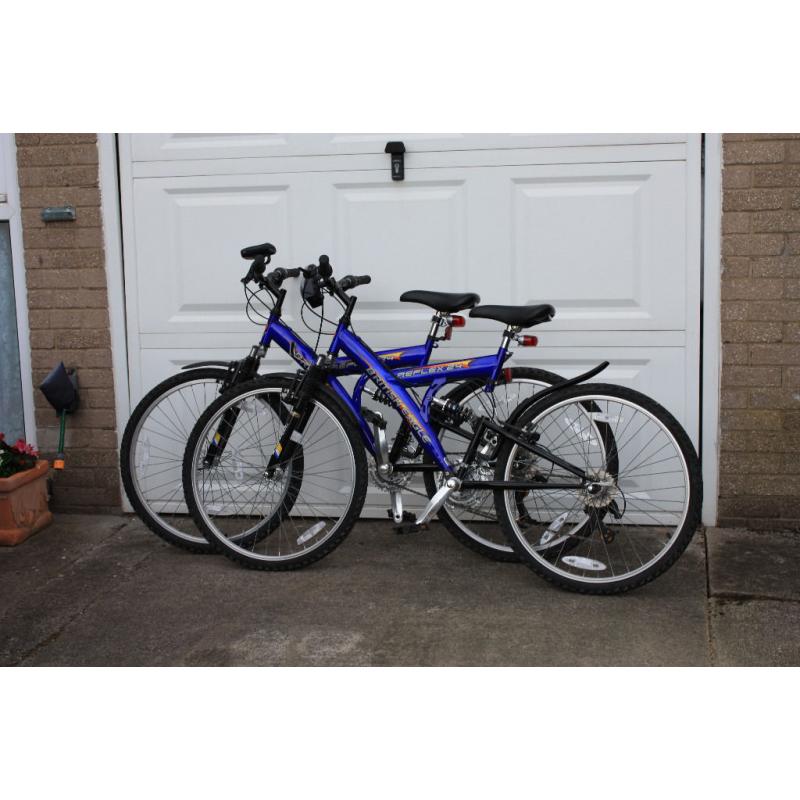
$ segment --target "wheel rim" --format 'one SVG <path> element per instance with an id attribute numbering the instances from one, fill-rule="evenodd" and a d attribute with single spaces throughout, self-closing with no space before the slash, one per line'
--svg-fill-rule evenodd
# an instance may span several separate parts
<path id="1" fill-rule="evenodd" d="M 530 556 L 551 572 L 580 583 L 599 584 L 616 582 L 634 577 L 649 569 L 669 552 L 683 528 L 689 508 L 691 493 L 688 463 L 672 432 L 651 412 L 630 401 L 611 396 L 593 394 L 572 398 L 544 409 L 525 427 L 540 434 L 539 443 L 592 476 L 594 484 L 587 490 L 530 491 L 526 505 L 529 521 L 520 517 L 510 492 L 505 492 L 504 502 L 513 533 Z M 616 476 L 607 471 L 609 458 L 597 441 L 595 420 L 600 419 L 611 427 L 618 463 Z M 526 451 L 514 444 L 503 472 L 506 480 L 521 477 L 519 454 Z M 548 480 L 563 483 L 578 479 L 551 463 Z M 541 548 L 542 538 L 551 532 L 573 546 Z M 587 410 L 588 400 L 597 405 L 597 410 Z"/>
<path id="2" fill-rule="evenodd" d="M 498 521 L 491 490 L 483 491 L 473 490 L 469 497 L 462 498 L 458 495 L 444 507 L 452 520 L 465 535 L 487 548 L 509 554 L 513 552 Z M 459 404 L 483 415 L 489 415 L 501 422 L 505 421 L 519 405 L 550 384 L 529 378 L 523 378 L 496 386 L 494 391 L 497 407 L 493 408 L 481 386 L 466 396 Z M 457 460 L 459 450 L 462 455 L 466 448 L 461 438 L 443 431 L 440 436 L 441 443 L 450 458 Z M 490 467 L 489 474 L 472 476 L 478 479 L 494 479 L 494 468 Z M 437 481 L 441 486 L 445 476 L 437 475 Z"/>
<path id="3" fill-rule="evenodd" d="M 295 455 L 281 470 L 267 474 L 267 466 L 284 426 L 274 411 L 269 422 L 263 418 L 271 408 L 267 402 L 253 403 L 257 397 L 282 390 L 260 388 L 239 396 L 222 406 L 203 428 L 192 455 L 191 489 L 203 526 L 227 549 L 250 559 L 274 562 L 292 560 L 309 554 L 327 542 L 340 527 L 353 500 L 356 482 L 356 465 L 351 443 L 338 419 L 322 404 L 316 403 Z M 203 459 L 224 413 L 234 407 L 239 408 L 239 414 L 222 458 L 211 468 L 204 468 Z"/>
<path id="4" fill-rule="evenodd" d="M 193 426 L 208 406 L 218 396 L 219 382 L 216 378 L 200 378 L 182 383 L 157 398 L 141 417 L 133 432 L 129 453 L 129 472 L 137 499 L 152 519 L 171 534 L 188 542 L 206 545 L 206 539 L 198 533 L 185 505 L 182 482 L 182 465 L 185 447 Z"/>

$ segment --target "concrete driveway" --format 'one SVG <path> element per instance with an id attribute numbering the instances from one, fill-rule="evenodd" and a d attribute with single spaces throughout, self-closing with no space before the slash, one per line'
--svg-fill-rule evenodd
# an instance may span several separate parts
<path id="1" fill-rule="evenodd" d="M 800 536 L 715 529 L 699 535 L 670 572 L 641 590 L 619 597 L 587 597 L 561 591 L 542 581 L 523 565 L 491 563 L 461 546 L 437 523 L 426 533 L 398 537 L 386 523 L 360 522 L 339 550 L 308 569 L 289 573 L 260 573 L 240 568 L 221 556 L 192 556 L 163 543 L 133 517 L 61 515 L 53 526 L 14 549 L 0 549 L 0 665 L 795 665 L 800 664 Z"/>

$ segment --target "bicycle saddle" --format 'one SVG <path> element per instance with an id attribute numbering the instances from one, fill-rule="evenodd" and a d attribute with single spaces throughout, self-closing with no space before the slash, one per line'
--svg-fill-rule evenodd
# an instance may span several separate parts
<path id="1" fill-rule="evenodd" d="M 243 259 L 253 259 L 259 256 L 271 257 L 271 256 L 276 254 L 277 250 L 275 246 L 268 242 L 263 244 L 246 247 L 240 251 Z"/>
<path id="2" fill-rule="evenodd" d="M 418 290 L 404 292 L 399 298 L 401 302 L 410 302 L 423 304 L 439 312 L 452 313 L 476 306 L 480 301 L 480 296 L 473 293 L 449 293 Z"/>
<path id="3" fill-rule="evenodd" d="M 507 305 L 486 305 L 473 307 L 470 312 L 470 317 L 477 318 L 484 318 L 502 322 L 510 326 L 526 328 L 549 321 L 555 316 L 555 308 L 549 304 L 527 306 Z"/>

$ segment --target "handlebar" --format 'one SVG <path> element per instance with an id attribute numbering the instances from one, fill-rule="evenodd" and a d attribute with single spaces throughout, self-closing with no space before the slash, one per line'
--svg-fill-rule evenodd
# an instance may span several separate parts
<path id="1" fill-rule="evenodd" d="M 269 273 L 264 280 L 266 286 L 274 291 L 279 290 L 284 280 L 288 278 L 295 278 L 300 276 L 301 272 L 301 268 L 292 268 L 288 269 L 284 268 L 277 268 Z"/>
<path id="2" fill-rule="evenodd" d="M 320 291 L 326 289 L 345 304 L 354 303 L 355 299 L 350 297 L 345 293 L 358 286 L 368 284 L 372 281 L 369 275 L 356 276 L 348 275 L 338 281 L 333 278 L 329 257 L 323 254 L 319 258 L 319 265 L 311 265 L 308 269 L 303 271 L 307 278 L 307 282 L 311 284 L 307 290 L 304 286 L 304 297 L 315 307 L 322 302 Z"/>
<path id="3" fill-rule="evenodd" d="M 356 276 L 348 275 L 337 282 L 333 277 L 333 270 L 328 256 L 323 254 L 319 257 L 318 264 L 313 264 L 305 268 L 276 268 L 265 276 L 266 265 L 269 261 L 270 254 L 256 253 L 246 276 L 240 280 L 246 285 L 252 281 L 276 294 L 280 291 L 282 283 L 288 278 L 295 278 L 303 275 L 306 279 L 303 288 L 303 298 L 315 308 L 322 303 L 321 290 L 326 289 L 345 303 L 355 302 L 355 298 L 349 298 L 346 293 L 354 288 L 371 283 L 371 277 L 367 275 Z M 252 252 L 258 248 L 248 248 Z"/>
<path id="4" fill-rule="evenodd" d="M 358 276 L 348 275 L 337 282 L 340 289 L 345 292 L 349 291 L 355 287 L 371 283 L 371 276 L 367 275 Z"/>

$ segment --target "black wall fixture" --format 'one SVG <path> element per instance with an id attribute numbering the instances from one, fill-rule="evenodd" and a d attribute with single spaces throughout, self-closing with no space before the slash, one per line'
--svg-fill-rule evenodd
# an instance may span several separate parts
<path id="1" fill-rule="evenodd" d="M 400 141 L 387 142 L 384 152 L 391 155 L 391 176 L 393 181 L 400 181 L 404 180 L 404 154 L 406 150 L 404 143 Z"/>

